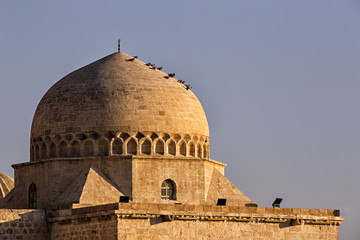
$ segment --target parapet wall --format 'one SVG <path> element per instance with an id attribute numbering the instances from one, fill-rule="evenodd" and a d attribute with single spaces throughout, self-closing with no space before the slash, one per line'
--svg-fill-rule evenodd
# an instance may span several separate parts
<path id="1" fill-rule="evenodd" d="M 327 210 L 270 208 L 215 206 L 176 205 L 166 204 L 144 204 L 122 203 L 60 211 L 52 212 L 51 222 L 52 228 L 51 239 L 66 239 L 70 236 L 82 236 L 76 239 L 84 239 L 93 237 L 103 239 L 199 239 L 323 239 L 333 240 L 338 239 L 338 227 L 344 219 L 339 216 L 339 211 Z M 107 235 L 100 235 L 101 232 Z"/>
<path id="2" fill-rule="evenodd" d="M 45 211 L 41 210 L 26 210 L 4 209 L 0 209 L 0 239 L 22 239 L 31 240 L 35 239 L 42 240 L 50 239 L 49 231 L 48 226 L 46 220 L 46 216 Z"/>

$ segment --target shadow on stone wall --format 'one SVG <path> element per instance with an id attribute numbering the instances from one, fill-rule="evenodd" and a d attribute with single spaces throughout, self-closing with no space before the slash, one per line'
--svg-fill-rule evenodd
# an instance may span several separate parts
<path id="1" fill-rule="evenodd" d="M 26 210 L 4 209 L 0 209 L 0 239 L 22 239 L 26 240 L 37 239 L 50 239 L 49 230 L 46 219 L 46 214 L 44 210 Z"/>

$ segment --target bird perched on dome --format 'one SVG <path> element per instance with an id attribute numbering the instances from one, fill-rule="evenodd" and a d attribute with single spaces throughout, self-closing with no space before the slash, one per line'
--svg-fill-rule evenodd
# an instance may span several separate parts
<path id="1" fill-rule="evenodd" d="M 133 61 L 139 57 L 137 56 L 132 56 L 134 57 L 125 61 Z"/>

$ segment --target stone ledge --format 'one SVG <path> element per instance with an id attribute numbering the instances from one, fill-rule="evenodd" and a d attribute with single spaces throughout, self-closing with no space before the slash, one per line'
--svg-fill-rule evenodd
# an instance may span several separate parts
<path id="1" fill-rule="evenodd" d="M 228 166 L 224 163 L 211 159 L 199 158 L 195 157 L 175 156 L 148 156 L 126 155 L 120 156 L 114 155 L 110 156 L 105 156 L 83 157 L 69 157 L 59 158 L 47 159 L 35 162 L 26 162 L 14 164 L 10 165 L 15 169 L 24 166 L 41 164 L 57 162 L 66 161 L 76 161 L 101 160 L 133 160 L 137 159 L 142 160 L 172 160 L 170 161 L 182 160 L 200 162 L 204 162 L 213 163 L 222 167 Z"/>
<path id="2" fill-rule="evenodd" d="M 161 217 L 167 221 L 177 220 L 182 221 L 229 221 L 249 223 L 288 223 L 293 226 L 298 225 L 328 225 L 339 226 L 344 219 L 338 216 L 337 210 L 311 209 L 279 208 L 269 208 L 226 206 L 222 206 L 202 205 L 204 206 L 188 205 L 155 204 L 121 203 L 111 204 L 91 207 L 87 207 L 68 210 L 61 210 L 51 212 L 50 222 L 59 222 L 78 219 L 80 223 L 84 218 L 89 219 L 95 218 L 99 220 L 100 218 L 109 219 L 116 215 L 118 219 L 151 219 Z"/>

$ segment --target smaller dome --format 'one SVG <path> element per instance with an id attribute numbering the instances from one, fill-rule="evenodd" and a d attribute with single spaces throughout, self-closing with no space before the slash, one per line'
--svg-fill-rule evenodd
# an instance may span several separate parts
<path id="1" fill-rule="evenodd" d="M 4 198 L 14 187 L 14 180 L 10 177 L 9 176 L 2 173 L 0 173 L 0 191 L 1 189 L 0 195 L 0 199 Z"/>

